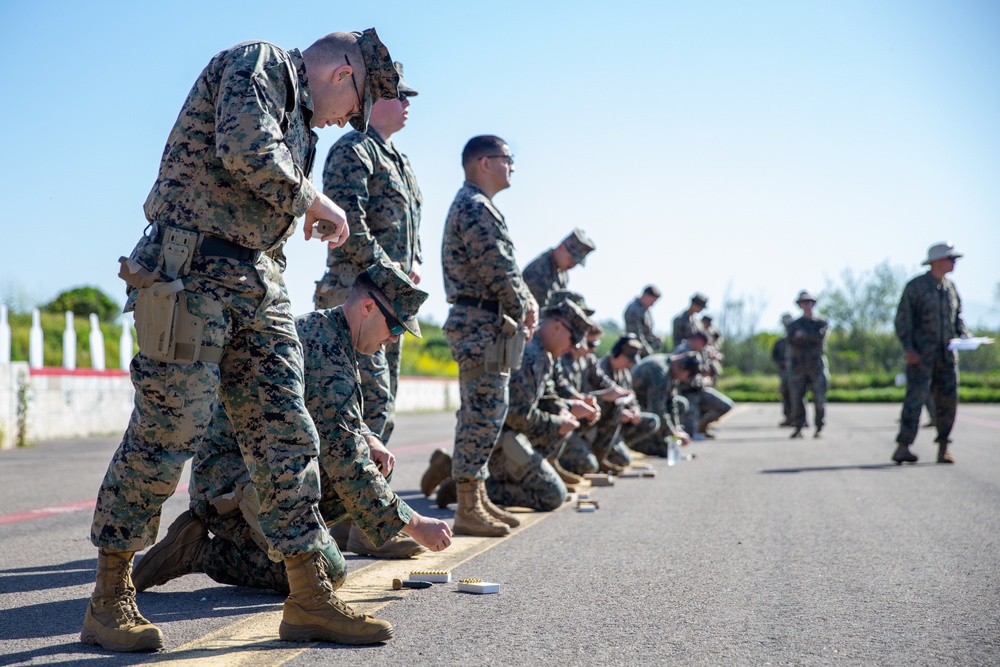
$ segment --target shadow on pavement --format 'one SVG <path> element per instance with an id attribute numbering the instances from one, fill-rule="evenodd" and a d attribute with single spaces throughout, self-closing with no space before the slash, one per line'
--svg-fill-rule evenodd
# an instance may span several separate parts
<path id="1" fill-rule="evenodd" d="M 27 592 L 75 586 L 93 582 L 96 575 L 96 558 L 52 565 L 0 570 L 0 594 Z"/>
<path id="2" fill-rule="evenodd" d="M 882 464 L 847 465 L 839 466 L 824 466 L 793 468 L 765 469 L 760 471 L 761 474 L 787 474 L 809 472 L 828 472 L 854 470 L 874 470 L 878 471 L 889 470 L 904 467 L 936 466 L 938 464 L 930 462 L 900 465 L 891 462 Z"/>

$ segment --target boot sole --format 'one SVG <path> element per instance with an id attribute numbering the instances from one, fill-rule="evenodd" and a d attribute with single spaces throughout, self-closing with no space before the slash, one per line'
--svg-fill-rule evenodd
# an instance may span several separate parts
<path id="1" fill-rule="evenodd" d="M 117 652 L 145 652 L 162 650 L 164 646 L 162 635 L 158 637 L 152 636 L 146 637 L 142 637 L 133 645 L 102 641 L 96 632 L 88 628 L 84 628 L 81 633 L 80 639 L 84 644 L 99 646 L 107 650 Z"/>
<path id="2" fill-rule="evenodd" d="M 320 626 L 301 626 L 291 625 L 282 620 L 279 629 L 279 636 L 283 641 L 300 642 L 322 641 L 348 645 L 362 645 L 380 643 L 390 640 L 393 636 L 393 628 L 385 628 L 370 637 L 344 636 Z"/>
<path id="3" fill-rule="evenodd" d="M 142 592 L 152 587 L 162 585 L 176 578 L 192 573 L 192 570 L 175 569 L 164 572 L 159 571 L 165 558 L 170 555 L 166 553 L 174 544 L 203 534 L 206 539 L 208 535 L 207 530 L 195 516 L 188 509 L 187 513 L 191 519 L 179 527 L 171 525 L 165 538 L 155 545 L 141 558 L 132 571 L 132 580 L 137 592 Z"/>

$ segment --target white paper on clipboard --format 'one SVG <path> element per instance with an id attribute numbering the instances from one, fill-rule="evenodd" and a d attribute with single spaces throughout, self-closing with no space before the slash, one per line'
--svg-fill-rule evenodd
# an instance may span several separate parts
<path id="1" fill-rule="evenodd" d="M 974 350 L 985 344 L 991 344 L 995 342 L 993 338 L 983 337 L 970 337 L 968 338 L 954 338 L 949 341 L 948 349 L 953 351 Z"/>

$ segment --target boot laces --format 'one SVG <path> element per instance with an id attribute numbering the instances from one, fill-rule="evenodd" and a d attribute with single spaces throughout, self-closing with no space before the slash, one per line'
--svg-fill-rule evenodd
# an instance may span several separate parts
<path id="1" fill-rule="evenodd" d="M 336 594 L 326 569 L 328 561 L 324 554 L 317 552 L 316 556 L 312 559 L 310 565 L 313 570 L 313 576 L 316 581 L 314 585 L 314 591 L 313 600 L 330 604 L 345 616 L 353 620 L 363 619 L 364 615 L 357 613 L 340 598 Z"/>

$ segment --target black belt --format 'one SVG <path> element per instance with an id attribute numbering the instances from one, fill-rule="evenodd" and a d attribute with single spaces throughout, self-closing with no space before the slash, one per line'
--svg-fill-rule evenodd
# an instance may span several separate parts
<path id="1" fill-rule="evenodd" d="M 500 307 L 499 301 L 482 299 L 473 297 L 460 296 L 456 298 L 454 303 L 457 305 L 469 306 L 478 308 L 496 313 L 499 313 Z"/>
<path id="2" fill-rule="evenodd" d="M 219 257 L 234 259 L 240 261 L 252 260 L 255 262 L 260 258 L 261 251 L 244 247 L 222 238 L 204 234 L 198 249 L 201 255 Z"/>

